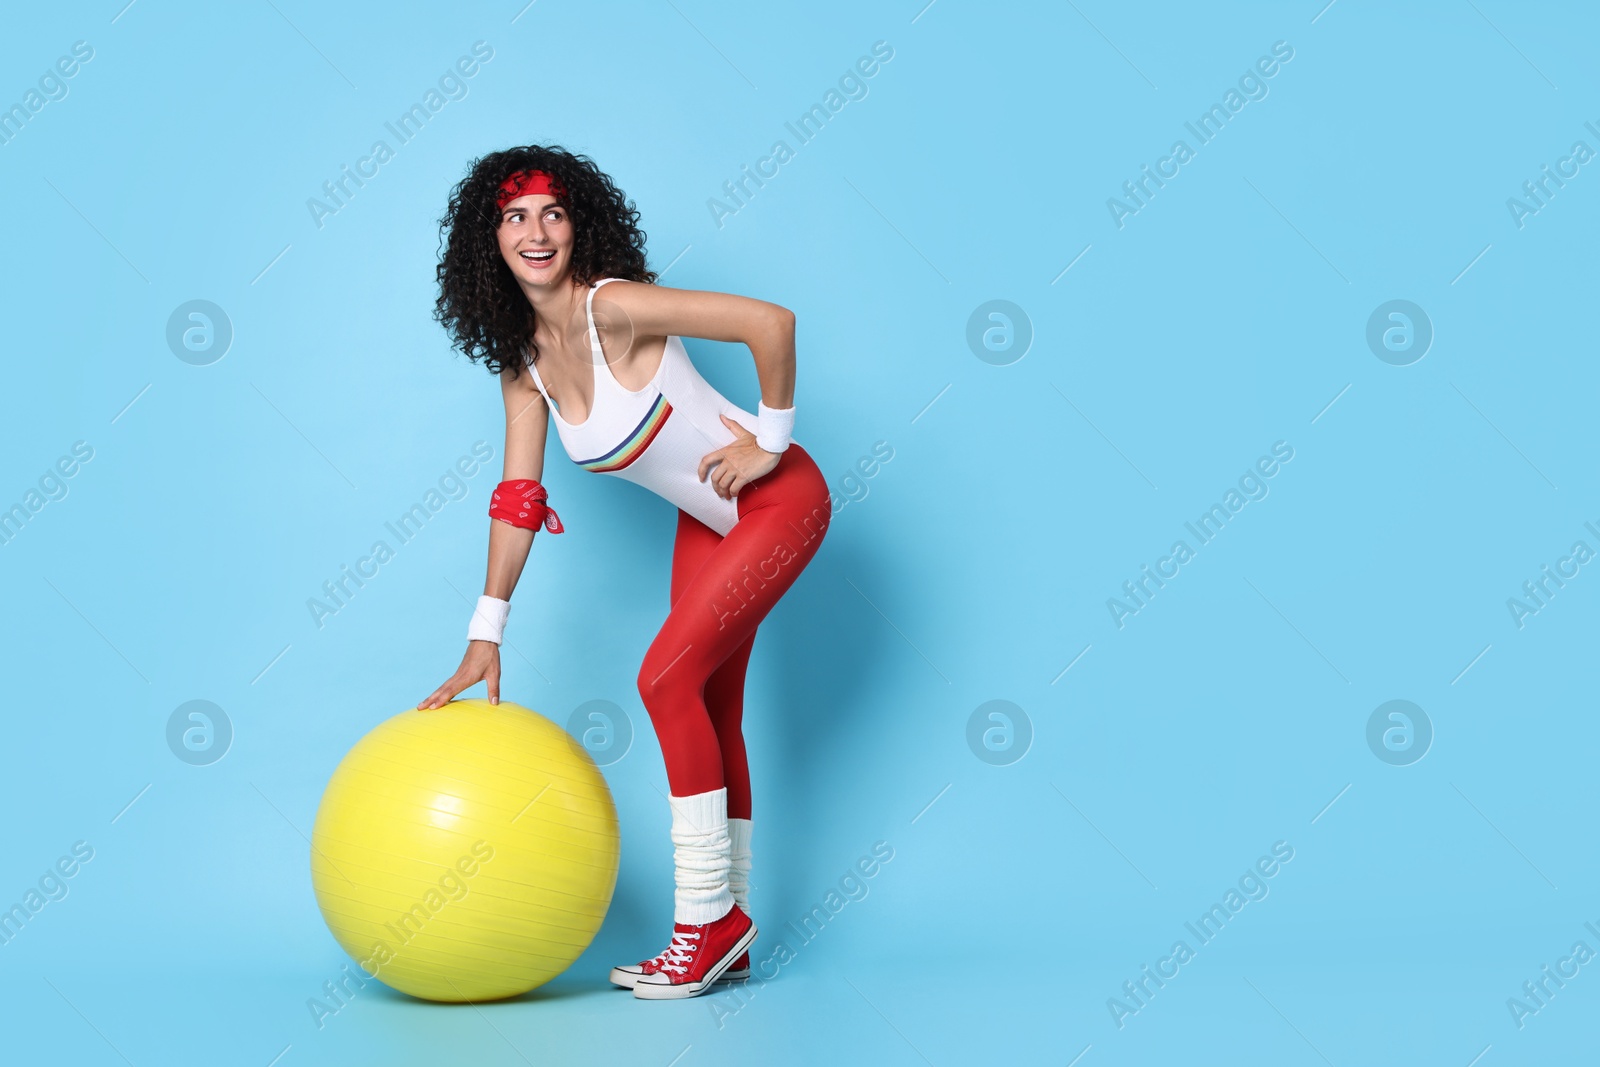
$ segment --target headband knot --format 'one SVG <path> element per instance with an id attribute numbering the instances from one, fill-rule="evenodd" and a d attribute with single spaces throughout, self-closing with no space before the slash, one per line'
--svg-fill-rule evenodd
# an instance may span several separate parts
<path id="1" fill-rule="evenodd" d="M 562 198 L 566 196 L 566 188 L 559 178 L 540 170 L 519 170 L 511 175 L 500 185 L 497 197 L 497 208 L 503 208 L 510 201 L 526 195 L 542 194 Z"/>

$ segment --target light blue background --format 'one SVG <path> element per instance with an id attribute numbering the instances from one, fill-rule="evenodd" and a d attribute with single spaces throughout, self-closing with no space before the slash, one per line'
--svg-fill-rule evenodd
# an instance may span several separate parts
<path id="1" fill-rule="evenodd" d="M 575 1063 L 1037 1063 L 1518 1064 L 1594 1057 L 1600 965 L 1592 962 L 1519 1030 L 1505 1003 L 1600 925 L 1593 647 L 1600 580 L 1588 566 L 1519 630 L 1505 603 L 1600 521 L 1594 450 L 1593 249 L 1600 181 L 1592 163 L 1519 229 L 1505 203 L 1600 121 L 1589 7 L 1473 2 L 1195 5 L 577 3 L 323 6 L 295 0 L 228 6 L 115 1 L 9 11 L 0 47 L 0 103 L 16 101 L 78 39 L 95 55 L 0 153 L 5 338 L 0 505 L 10 507 L 80 439 L 95 455 L 0 553 L 6 675 L 2 901 L 15 900 L 80 839 L 95 855 L 0 953 L 7 1058 L 88 1064 Z M 446 191 L 483 152 L 533 141 L 589 153 L 638 204 L 663 284 L 768 298 L 798 313 L 800 438 L 836 487 L 879 440 L 895 457 L 854 488 L 819 557 L 761 631 L 750 672 L 759 956 L 879 840 L 895 857 L 775 980 L 749 997 L 645 1005 L 605 985 L 605 968 L 658 950 L 671 916 L 665 777 L 633 677 L 666 607 L 673 509 L 629 485 L 580 475 L 551 440 L 547 482 L 569 533 L 538 539 L 510 620 L 504 695 L 562 721 L 587 699 L 615 700 L 633 720 L 634 748 L 606 770 L 623 822 L 623 866 L 610 919 L 587 955 L 544 991 L 482 1008 L 423 1004 L 372 983 L 319 1030 L 305 1004 L 346 963 L 310 892 L 307 837 L 328 775 L 362 733 L 421 699 L 455 668 L 484 568 L 487 494 L 498 475 L 504 420 L 494 379 L 451 352 L 430 312 Z M 1106 1005 L 1278 840 L 1296 850 L 1268 888 L 1119 1030 Z M 496 458 L 320 630 L 305 605 L 481 439 Z M 1105 606 L 1279 440 L 1295 458 L 1121 630 Z M 305 205 L 480 39 L 494 59 L 320 229 Z M 1120 230 L 1105 206 L 1279 40 L 1295 52 L 1253 100 Z M 720 229 L 706 204 L 881 39 L 895 56 Z M 190 767 L 166 747 L 166 719 L 191 698 L 223 706 L 237 734 L 221 762 Z M 1389 766 L 1366 746 L 1367 717 L 1391 698 L 1422 706 L 1436 735 L 1420 763 Z M 224 307 L 236 336 L 219 363 L 189 366 L 164 341 L 168 316 L 194 298 Z M 1420 304 L 1436 334 L 1420 362 L 1393 367 L 1366 347 L 1368 315 L 1395 298 Z M 996 367 L 967 347 L 968 316 L 996 298 L 1024 308 L 1035 336 L 1021 360 Z M 967 747 L 968 717 L 994 698 L 1022 707 L 1034 737 L 1020 761 L 994 767 Z M 690 340 L 696 365 L 742 407 L 757 399 L 744 348 Z"/>

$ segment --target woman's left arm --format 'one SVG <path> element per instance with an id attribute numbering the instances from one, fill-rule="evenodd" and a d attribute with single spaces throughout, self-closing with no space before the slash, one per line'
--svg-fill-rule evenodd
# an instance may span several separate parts
<path id="1" fill-rule="evenodd" d="M 631 337 L 686 336 L 746 344 L 755 360 L 762 401 L 770 408 L 793 407 L 796 356 L 794 312 L 780 305 L 755 298 L 717 292 L 676 289 L 624 280 L 604 287 L 594 296 L 597 304 L 608 302 L 621 315 L 622 331 L 612 328 L 613 336 L 631 327 Z"/>

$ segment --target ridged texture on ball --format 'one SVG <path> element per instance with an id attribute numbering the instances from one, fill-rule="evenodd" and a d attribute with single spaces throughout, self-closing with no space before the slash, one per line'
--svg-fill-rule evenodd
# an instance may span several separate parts
<path id="1" fill-rule="evenodd" d="M 380 724 L 357 743 L 336 768 L 319 808 L 312 837 L 312 880 L 319 907 L 336 940 L 367 971 L 398 990 L 433 1001 L 477 1001 L 513 996 L 531 990 L 564 971 L 594 939 L 609 906 L 619 867 L 618 821 L 608 787 L 590 755 L 558 725 L 518 704 L 472 699 L 427 711 L 409 710 Z"/>

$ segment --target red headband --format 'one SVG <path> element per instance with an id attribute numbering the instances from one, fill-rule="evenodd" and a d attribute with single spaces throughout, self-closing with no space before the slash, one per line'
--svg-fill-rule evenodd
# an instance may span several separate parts
<path id="1" fill-rule="evenodd" d="M 497 208 L 502 208 L 510 201 L 526 195 L 540 194 L 561 197 L 566 196 L 566 189 L 560 179 L 546 172 L 538 170 L 522 170 L 514 173 L 501 184 L 497 198 Z"/>

